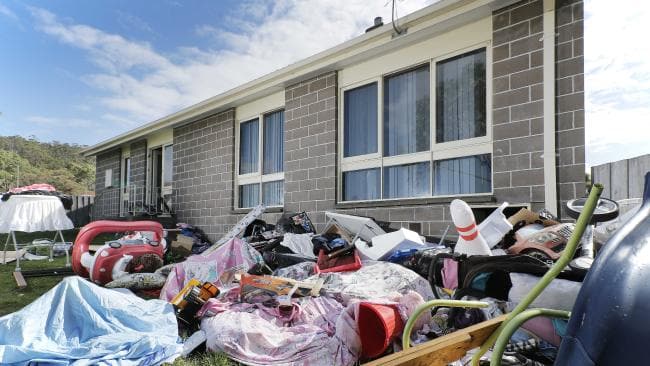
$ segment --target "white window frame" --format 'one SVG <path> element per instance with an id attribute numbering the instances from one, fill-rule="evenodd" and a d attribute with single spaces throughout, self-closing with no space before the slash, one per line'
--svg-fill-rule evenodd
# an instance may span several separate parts
<path id="1" fill-rule="evenodd" d="M 427 58 L 414 60 L 410 65 L 399 67 L 370 78 L 350 83 L 339 87 L 338 96 L 340 103 L 339 113 L 338 154 L 339 167 L 337 174 L 337 183 L 338 187 L 337 202 L 343 203 L 399 201 L 404 200 L 414 200 L 426 198 L 447 198 L 473 196 L 489 196 L 493 194 L 494 184 L 494 171 L 492 167 L 492 184 L 489 192 L 452 195 L 434 195 L 433 189 L 434 171 L 433 167 L 436 161 L 455 158 L 471 157 L 476 155 L 489 154 L 493 161 L 492 110 L 492 53 L 491 40 L 486 40 L 442 54 L 433 55 Z M 485 136 L 440 143 L 436 143 L 436 63 L 467 53 L 478 50 L 485 48 L 486 82 L 486 132 Z M 417 69 L 425 64 L 429 65 L 430 81 L 430 150 L 414 153 L 383 157 L 383 128 L 384 84 L 386 78 L 403 72 Z M 343 195 L 343 176 L 345 172 L 365 169 L 380 168 L 380 193 L 383 197 L 384 167 L 418 163 L 429 162 L 429 183 L 430 195 L 417 197 L 389 198 L 382 198 L 374 200 L 345 201 Z M 377 82 L 378 112 L 377 116 L 378 132 L 378 152 L 354 157 L 344 157 L 344 140 L 345 92 L 369 84 Z"/>
<path id="2" fill-rule="evenodd" d="M 268 182 L 278 181 L 282 180 L 284 186 L 284 171 L 277 173 L 263 174 L 263 147 L 264 125 L 264 116 L 277 112 L 286 110 L 284 107 L 279 107 L 254 115 L 242 118 L 237 118 L 235 126 L 235 167 L 234 202 L 234 209 L 239 209 L 244 210 L 254 208 L 252 207 L 239 207 L 239 186 L 251 184 L 259 184 L 259 189 L 260 205 L 263 201 L 263 183 Z M 258 122 L 258 161 L 257 172 L 244 174 L 240 174 L 240 124 L 248 122 L 256 119 Z M 275 205 L 270 207 L 280 208 L 284 205 Z M 285 115 L 285 129 L 286 127 L 286 113 Z"/>

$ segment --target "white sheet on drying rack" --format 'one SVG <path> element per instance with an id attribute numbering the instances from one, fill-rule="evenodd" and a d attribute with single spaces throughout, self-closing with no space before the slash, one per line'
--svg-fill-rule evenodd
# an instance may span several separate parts
<path id="1" fill-rule="evenodd" d="M 8 233 L 12 231 L 29 232 L 67 230 L 74 227 L 73 223 L 67 216 L 64 208 L 59 198 L 54 196 L 28 195 L 13 195 L 6 201 L 0 201 L 0 233 Z"/>

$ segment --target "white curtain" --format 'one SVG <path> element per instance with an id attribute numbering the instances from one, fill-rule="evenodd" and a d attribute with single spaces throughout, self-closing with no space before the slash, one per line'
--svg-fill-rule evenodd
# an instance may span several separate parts
<path id="1" fill-rule="evenodd" d="M 372 169 L 368 169 L 343 172 L 343 200 L 348 201 L 369 200 L 380 199 L 380 168 L 374 168 Z"/>
<path id="2" fill-rule="evenodd" d="M 344 157 L 349 157 L 378 152 L 377 141 L 377 82 L 346 91 L 344 95 Z"/>
<path id="3" fill-rule="evenodd" d="M 259 147 L 259 124 L 258 119 L 249 121 L 240 124 L 240 161 L 239 174 L 253 173 L 258 171 Z"/>
<path id="4" fill-rule="evenodd" d="M 386 78 L 384 94 L 384 156 L 392 156 L 429 150 L 429 132 L 430 128 L 429 107 L 430 90 L 429 65 L 417 69 Z"/>
<path id="5" fill-rule="evenodd" d="M 485 193 L 491 191 L 491 158 L 490 154 L 479 155 L 459 158 L 436 161 L 434 164 L 434 195 L 445 195 L 462 194 Z"/>
<path id="6" fill-rule="evenodd" d="M 240 185 L 239 188 L 239 208 L 248 208 L 258 206 L 260 201 L 259 197 L 260 191 L 260 186 L 257 182 L 256 184 Z"/>
<path id="7" fill-rule="evenodd" d="M 413 164 L 384 167 L 383 198 L 403 198 L 429 196 L 430 194 L 429 184 L 430 180 L 430 162 L 422 162 Z"/>
<path id="8" fill-rule="evenodd" d="M 264 182 L 262 185 L 262 190 L 263 204 L 266 206 L 282 206 L 284 201 L 284 180 L 278 180 L 280 181 Z"/>
<path id="9" fill-rule="evenodd" d="M 485 48 L 438 63 L 436 67 L 436 118 L 437 122 L 436 133 L 436 139 L 437 143 L 466 139 L 486 135 L 486 99 Z"/>
<path id="10" fill-rule="evenodd" d="M 284 111 L 278 111 L 264 116 L 263 149 L 263 174 L 268 174 L 281 172 L 283 171 L 284 149 Z"/>

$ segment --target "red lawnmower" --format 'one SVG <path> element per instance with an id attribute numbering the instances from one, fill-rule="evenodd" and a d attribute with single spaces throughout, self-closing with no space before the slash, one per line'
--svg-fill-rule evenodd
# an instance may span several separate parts
<path id="1" fill-rule="evenodd" d="M 88 278 L 99 285 L 103 285 L 112 281 L 127 272 L 147 272 L 148 263 L 154 262 L 161 265 L 166 244 L 162 225 L 154 221 L 119 221 L 99 220 L 84 226 L 80 231 L 74 243 L 72 251 L 72 268 L 77 275 Z M 126 236 L 120 239 L 107 242 L 96 251 L 93 256 L 89 251 L 90 244 L 97 235 L 108 233 L 134 233 L 139 232 L 138 236 Z"/>

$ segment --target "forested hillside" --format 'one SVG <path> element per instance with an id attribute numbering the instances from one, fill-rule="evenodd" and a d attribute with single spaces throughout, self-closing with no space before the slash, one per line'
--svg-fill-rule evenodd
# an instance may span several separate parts
<path id="1" fill-rule="evenodd" d="M 40 142 L 32 138 L 28 139 L 18 136 L 0 136 L 0 191 L 4 192 L 17 185 L 23 186 L 35 183 L 47 183 L 56 187 L 58 191 L 68 194 L 84 194 L 94 190 L 95 171 L 94 158 L 83 158 L 79 153 L 84 146 L 57 142 Z"/>

